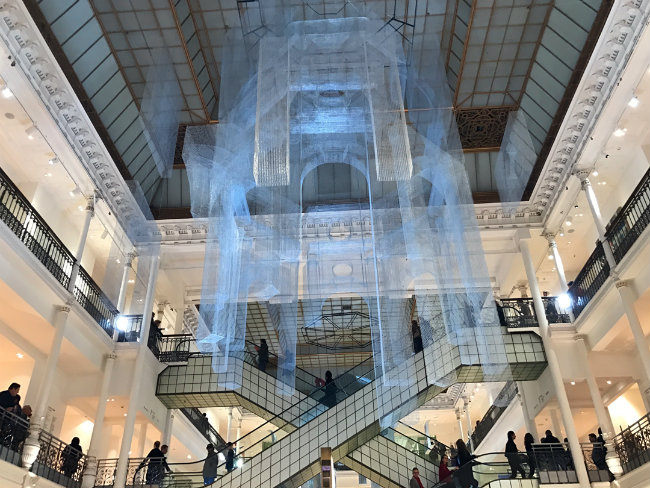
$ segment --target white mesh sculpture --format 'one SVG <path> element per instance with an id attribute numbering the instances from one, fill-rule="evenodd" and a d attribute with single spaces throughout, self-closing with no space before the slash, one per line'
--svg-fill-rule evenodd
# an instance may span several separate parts
<path id="1" fill-rule="evenodd" d="M 286 23 L 286 12 L 278 7 L 273 24 L 248 57 L 238 41 L 224 50 L 219 125 L 188 128 L 183 152 L 190 180 L 194 216 L 210 217 L 210 234 L 206 250 L 201 313 L 203 320 L 197 339 L 202 350 L 213 354 L 215 368 L 229 374 L 228 386 L 236 386 L 241 375 L 231 357 L 244 346 L 247 300 L 268 301 L 272 322 L 278 337 L 282 393 L 291 393 L 295 368 L 297 315 L 300 299 L 325 302 L 331 296 L 361 296 L 368 307 L 377 382 L 378 409 L 383 426 L 396 421 L 393 388 L 407 388 L 416 380 L 413 372 L 401 367 L 413 355 L 410 320 L 414 306 L 407 293 L 414 294 L 423 327 L 425 347 L 441 346 L 426 356 L 431 380 L 443 384 L 452 370 L 462 364 L 482 365 L 487 377 L 505 366 L 505 357 L 480 240 L 447 85 L 435 40 L 422 37 L 413 48 L 414 61 L 408 68 L 402 52 L 400 36 L 367 16 Z M 355 206 L 319 206 L 318 219 L 340 219 L 356 230 L 336 236 L 305 231 L 305 220 L 314 218 L 302 202 L 302 185 L 309 173 L 324 164 L 347 164 L 359 171 L 367 185 L 367 200 Z M 304 313 L 303 322 L 317 327 L 319 309 L 310 305 Z M 458 359 L 448 363 L 445 352 L 456 346 L 460 352 Z M 428 282 L 414 291 L 413 282 Z M 339 273 L 341 263 L 350 272 Z"/>
<path id="2" fill-rule="evenodd" d="M 537 157 L 529 130 L 524 111 L 520 109 L 509 114 L 508 119 L 495 169 L 495 178 L 501 202 L 517 202 L 521 200 Z"/>

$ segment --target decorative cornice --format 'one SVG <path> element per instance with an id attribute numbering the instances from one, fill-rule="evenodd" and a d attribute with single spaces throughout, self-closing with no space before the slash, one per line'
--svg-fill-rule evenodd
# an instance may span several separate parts
<path id="1" fill-rule="evenodd" d="M 144 215 L 73 90 L 33 21 L 22 1 L 12 1 L 0 0 L 0 37 L 6 46 L 16 64 L 22 71 L 34 90 L 68 142 L 96 186 L 96 190 L 112 211 L 124 229 L 129 229 L 129 224 L 134 218 L 144 222 Z"/>
<path id="2" fill-rule="evenodd" d="M 650 2 L 646 0 L 621 0 L 614 4 L 568 110 L 543 170 L 537 182 L 529 205 L 540 212 L 545 220 L 559 196 L 561 190 L 574 171 L 582 151 L 589 141 L 597 120 L 606 103 L 612 94 L 650 16 Z"/>

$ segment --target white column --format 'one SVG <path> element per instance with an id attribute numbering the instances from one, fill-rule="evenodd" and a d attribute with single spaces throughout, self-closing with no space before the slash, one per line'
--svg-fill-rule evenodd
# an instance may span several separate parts
<path id="1" fill-rule="evenodd" d="M 555 436 L 561 439 L 563 438 L 562 431 L 563 431 L 562 426 L 558 417 L 558 411 L 554 408 L 549 408 L 549 413 L 551 420 L 552 431 Z"/>
<path id="2" fill-rule="evenodd" d="M 75 287 L 76 281 L 88 234 L 91 221 L 94 215 L 95 195 L 86 198 L 85 218 L 75 255 L 74 254 L 75 260 L 71 274 L 70 282 L 68 288 L 70 292 L 73 292 Z"/>
<path id="3" fill-rule="evenodd" d="M 46 362 L 45 367 L 45 375 L 42 380 L 36 408 L 30 424 L 30 432 L 24 444 L 23 453 L 21 458 L 22 466 L 29 470 L 36 459 L 40 446 L 38 438 L 44 423 L 47 412 L 51 391 L 55 376 L 68 316 L 71 308 L 67 304 L 62 306 L 58 306 L 54 322 L 54 336 Z"/>
<path id="4" fill-rule="evenodd" d="M 467 432 L 468 442 L 470 449 L 473 449 L 477 446 L 473 446 L 472 439 L 472 427 L 470 411 L 470 400 L 468 396 L 463 397 L 465 408 L 465 413 L 467 425 Z"/>
<path id="5" fill-rule="evenodd" d="M 430 422 L 428 419 L 424 424 L 424 432 L 426 437 L 427 447 L 430 448 L 432 447 L 430 432 L 429 426 Z"/>
<path id="6" fill-rule="evenodd" d="M 459 431 L 459 439 L 464 439 L 463 430 L 462 416 L 462 412 L 460 408 L 456 408 L 456 412 L 455 410 L 457 421 L 458 421 Z"/>
<path id="7" fill-rule="evenodd" d="M 134 251 L 127 254 L 126 259 L 124 266 L 116 308 L 122 313 L 124 313 L 124 309 L 126 298 L 126 294 L 128 282 L 129 270 L 131 269 L 133 261 L 137 255 Z"/>
<path id="8" fill-rule="evenodd" d="M 89 446 L 88 447 L 88 460 L 83 474 L 82 483 L 82 488 L 92 488 L 95 482 L 97 466 L 97 461 L 96 456 L 100 445 L 107 403 L 109 396 L 109 389 L 113 371 L 115 360 L 117 356 L 113 351 L 106 356 L 106 361 L 104 365 L 104 372 L 100 389 L 97 409 L 95 415 L 93 429 Z"/>
<path id="9" fill-rule="evenodd" d="M 616 266 L 616 261 L 612 251 L 605 237 L 606 232 L 597 200 L 591 184 L 587 176 L 591 173 L 588 171 L 581 171 L 576 174 L 581 181 L 581 187 L 585 194 L 599 237 L 599 239 L 603 246 L 604 252 L 610 268 L 610 272 L 613 273 Z"/>
<path id="10" fill-rule="evenodd" d="M 227 420 L 226 441 L 227 442 L 231 442 L 231 431 L 233 416 L 233 407 L 229 407 Z"/>
<path id="11" fill-rule="evenodd" d="M 144 304 L 143 311 L 144 318 L 141 329 L 137 355 L 132 377 L 132 382 L 129 397 L 129 403 L 123 431 L 119 457 L 117 465 L 114 486 L 118 488 L 125 486 L 128 468 L 128 461 L 131 442 L 134 432 L 135 422 L 139 404 L 139 397 L 140 385 L 143 375 L 144 361 L 146 356 L 147 340 L 149 332 L 150 322 L 147 318 L 153 307 L 153 300 L 159 265 L 159 259 L 157 255 L 150 256 L 150 272 Z"/>
<path id="12" fill-rule="evenodd" d="M 168 409 L 165 422 L 162 439 L 162 445 L 170 445 L 172 433 L 174 417 L 175 417 L 173 409 Z"/>
<path id="13" fill-rule="evenodd" d="M 583 454 L 575 427 L 562 375 L 558 358 L 549 335 L 549 329 L 529 247 L 526 240 L 520 239 L 519 244 L 529 284 L 542 339 L 555 388 L 557 398 L 564 424 L 579 483 L 582 488 L 590 487 L 590 483 L 584 460 Z"/>
<path id="14" fill-rule="evenodd" d="M 640 360 L 643 366 L 643 370 L 649 382 L 650 380 L 650 350 L 634 306 L 634 296 L 631 282 L 626 280 L 621 280 L 616 282 L 616 286 L 618 290 L 625 313 L 628 319 L 629 326 L 634 338 Z"/>
<path id="15" fill-rule="evenodd" d="M 549 243 L 549 248 L 554 261 L 556 271 L 562 292 L 565 293 L 568 291 L 568 284 L 566 280 L 565 272 L 562 261 L 555 238 L 555 235 L 551 233 L 544 233 L 543 235 Z M 574 321 L 573 311 L 569 307 L 568 313 L 572 322 Z"/>
<path id="16" fill-rule="evenodd" d="M 238 453 L 240 448 L 239 444 L 239 440 L 241 437 L 241 432 L 242 420 L 240 417 L 237 422 L 236 434 L 235 441 L 237 442 L 236 449 Z"/>
<path id="17" fill-rule="evenodd" d="M 537 430 L 535 419 L 530 416 L 529 410 L 529 406 L 524 390 L 523 381 L 517 381 L 518 396 L 522 410 L 525 428 L 527 433 L 531 433 L 535 440 L 536 443 L 540 441 Z"/>
<path id="18" fill-rule="evenodd" d="M 614 445 L 612 441 L 615 435 L 614 426 L 608 411 L 604 404 L 600 391 L 595 378 L 591 371 L 588 360 L 588 352 L 586 343 L 584 337 L 578 337 L 576 341 L 578 349 L 578 360 L 583 366 L 585 377 L 600 428 L 601 428 L 607 449 L 606 460 L 611 472 L 616 476 L 621 476 L 623 472 L 620 460 L 616 453 Z"/>

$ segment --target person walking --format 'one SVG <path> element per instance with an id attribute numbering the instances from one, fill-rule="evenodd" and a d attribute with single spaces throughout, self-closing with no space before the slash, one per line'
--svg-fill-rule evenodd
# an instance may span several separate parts
<path id="1" fill-rule="evenodd" d="M 461 488 L 470 488 L 468 487 L 478 488 L 478 481 L 473 476 L 472 466 L 475 464 L 473 460 L 476 456 L 471 455 L 465 443 L 461 438 L 456 441 L 457 455 L 457 463 L 459 467 L 457 477 Z"/>
<path id="2" fill-rule="evenodd" d="M 138 470 L 142 469 L 148 462 L 148 467 L 145 478 L 145 484 L 150 485 L 159 485 L 166 472 L 164 471 L 171 472 L 166 460 L 165 455 L 168 450 L 168 446 L 164 445 L 160 446 L 160 442 L 156 441 L 153 448 L 139 466 Z"/>
<path id="3" fill-rule="evenodd" d="M 214 445 L 210 443 L 206 447 L 207 451 L 207 455 L 204 464 L 203 468 L 202 473 L 204 480 L 204 486 L 212 485 L 216 479 L 217 475 L 217 471 L 219 462 L 218 455 L 215 451 Z"/>
<path id="4" fill-rule="evenodd" d="M 82 447 L 80 445 L 80 440 L 78 437 L 74 437 L 69 445 L 66 446 L 61 455 L 62 462 L 61 467 L 63 474 L 67 477 L 72 478 L 77 471 L 79 462 L 83 455 Z"/>
<path id="5" fill-rule="evenodd" d="M 611 483 L 615 478 L 611 472 L 606 462 L 606 455 L 607 449 L 604 445 L 594 433 L 589 433 L 589 440 L 592 444 L 592 452 L 591 454 L 592 460 L 596 467 L 600 470 L 605 470 L 608 472 L 609 480 Z"/>
<path id="6" fill-rule="evenodd" d="M 528 464 L 530 470 L 528 478 L 533 478 L 536 466 L 535 453 L 533 449 L 534 439 L 531 433 L 526 433 L 524 437 L 524 441 L 525 449 L 527 454 Z"/>
<path id="7" fill-rule="evenodd" d="M 234 447 L 232 442 L 228 442 L 227 445 L 226 459 L 225 466 L 228 473 L 229 473 L 234 470 L 235 464 L 235 454 Z"/>
<path id="8" fill-rule="evenodd" d="M 412 477 L 410 480 L 409 484 L 409 488 L 424 488 L 424 486 L 419 476 L 419 469 L 415 466 L 412 470 Z"/>
<path id="9" fill-rule="evenodd" d="M 268 363 L 269 357 L 269 351 L 267 343 L 265 339 L 260 339 L 260 346 L 256 347 L 258 354 L 258 367 L 260 371 L 265 372 Z"/>
<path id="10" fill-rule="evenodd" d="M 514 431 L 508 431 L 507 435 L 508 439 L 505 448 L 505 455 L 508 460 L 509 466 L 510 464 L 511 474 L 510 478 L 513 479 L 517 477 L 517 472 L 521 473 L 522 478 L 526 478 L 525 472 L 521 464 L 521 458 L 517 447 L 515 443 L 516 435 Z"/>

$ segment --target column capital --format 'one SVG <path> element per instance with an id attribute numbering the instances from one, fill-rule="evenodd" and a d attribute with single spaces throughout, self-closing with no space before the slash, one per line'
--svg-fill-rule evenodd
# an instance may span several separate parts
<path id="1" fill-rule="evenodd" d="M 66 305 L 58 305 L 57 307 L 57 311 L 64 313 L 66 313 L 66 314 L 70 312 L 71 308 L 69 303 L 64 304 Z"/>
<path id="2" fill-rule="evenodd" d="M 125 266 L 130 267 L 132 266 L 133 261 L 138 255 L 138 254 L 134 249 L 126 254 L 126 259 Z"/>
<path id="3" fill-rule="evenodd" d="M 588 178 L 590 175 L 592 171 L 591 169 L 580 169 L 574 173 L 576 177 L 580 180 L 583 187 L 583 189 L 585 185 L 590 185 Z"/>
<path id="4" fill-rule="evenodd" d="M 615 283 L 616 288 L 619 289 L 625 287 L 631 287 L 634 285 L 633 284 L 631 280 L 616 280 Z"/>
<path id="5" fill-rule="evenodd" d="M 558 232 L 546 231 L 542 233 L 542 237 L 544 237 L 548 242 L 550 247 L 557 247 L 557 242 L 556 244 L 555 238 Z"/>
<path id="6" fill-rule="evenodd" d="M 93 195 L 86 197 L 86 206 L 85 210 L 93 215 L 94 215 L 95 209 L 95 205 L 96 197 L 94 193 Z"/>
<path id="7" fill-rule="evenodd" d="M 525 281 L 520 281 L 516 283 L 515 288 L 520 292 L 521 298 L 528 298 L 528 283 Z"/>
<path id="8" fill-rule="evenodd" d="M 114 351 L 112 351 L 106 355 L 106 359 L 109 360 L 113 360 L 117 359 L 117 353 Z"/>

